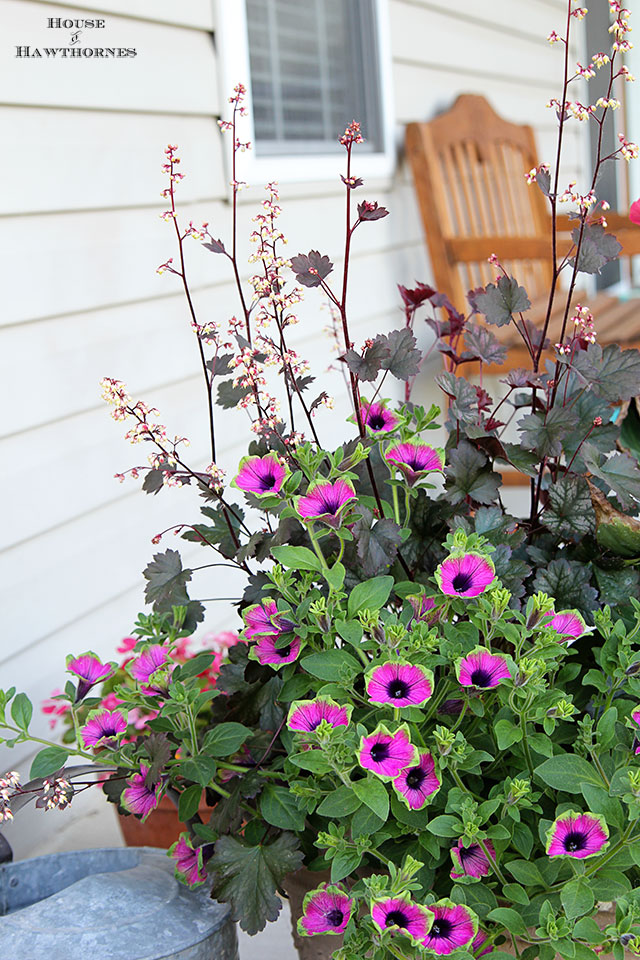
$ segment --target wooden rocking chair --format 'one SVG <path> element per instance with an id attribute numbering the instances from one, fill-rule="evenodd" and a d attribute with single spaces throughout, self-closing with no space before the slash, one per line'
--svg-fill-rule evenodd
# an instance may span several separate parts
<path id="1" fill-rule="evenodd" d="M 525 315 L 538 327 L 542 327 L 552 277 L 550 216 L 546 199 L 537 187 L 526 183 L 524 174 L 539 163 L 532 128 L 513 124 L 498 116 L 484 97 L 466 94 L 459 96 L 451 110 L 427 123 L 409 123 L 406 134 L 407 155 L 411 163 L 436 286 L 460 310 L 465 311 L 467 291 L 495 280 L 495 271 L 487 261 L 494 252 L 503 265 L 526 289 L 533 306 Z M 600 344 L 615 341 L 622 345 L 640 347 L 640 299 L 621 300 L 602 291 L 593 296 L 577 295 L 574 299 L 587 305 L 593 314 Z M 491 369 L 491 374 L 529 365 L 529 356 L 512 324 L 491 329 L 509 349 L 507 364 Z M 608 212 L 608 228 L 623 246 L 622 256 L 640 255 L 640 228 L 621 215 Z M 559 339 L 565 299 L 560 289 L 548 331 L 551 345 Z M 560 256 L 570 248 L 570 230 L 576 226 L 566 216 L 558 217 Z"/>

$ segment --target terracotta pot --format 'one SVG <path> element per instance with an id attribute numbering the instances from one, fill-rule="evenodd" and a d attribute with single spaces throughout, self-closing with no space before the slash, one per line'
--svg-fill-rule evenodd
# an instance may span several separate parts
<path id="1" fill-rule="evenodd" d="M 161 800 L 158 806 L 148 817 L 144 822 L 132 815 L 126 816 L 122 815 L 118 817 L 121 830 L 126 846 L 133 847 L 146 846 L 166 849 L 179 839 L 179 835 L 187 828 L 179 821 L 177 809 L 171 800 L 165 796 Z M 198 811 L 202 818 L 207 820 L 210 809 L 203 799 L 199 806 Z"/>

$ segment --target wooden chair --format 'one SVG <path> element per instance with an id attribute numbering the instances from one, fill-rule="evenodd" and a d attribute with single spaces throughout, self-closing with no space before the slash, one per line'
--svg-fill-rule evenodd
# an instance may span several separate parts
<path id="1" fill-rule="evenodd" d="M 526 289 L 533 305 L 525 316 L 540 327 L 545 315 L 552 274 L 550 214 L 548 202 L 536 185 L 527 185 L 524 174 L 538 164 L 534 135 L 529 126 L 510 123 L 498 116 L 483 96 L 466 94 L 459 96 L 451 110 L 427 123 L 409 123 L 406 134 L 407 154 L 411 164 L 436 285 L 461 312 L 467 308 L 466 291 L 495 280 L 495 271 L 487 261 L 494 252 L 504 266 Z M 600 343 L 615 341 L 625 345 L 640 346 L 640 299 L 620 300 L 602 291 L 593 296 L 577 295 L 575 299 L 590 307 Z M 640 228 L 621 215 L 607 213 L 608 230 L 614 233 L 623 247 L 623 256 L 640 254 Z M 491 329 L 510 348 L 507 364 L 489 371 L 494 373 L 529 364 L 528 354 L 512 324 Z M 566 300 L 559 290 L 548 333 L 551 344 L 559 340 L 562 316 Z M 559 248 L 562 254 L 570 248 L 569 232 L 575 225 L 565 216 L 559 217 Z"/>

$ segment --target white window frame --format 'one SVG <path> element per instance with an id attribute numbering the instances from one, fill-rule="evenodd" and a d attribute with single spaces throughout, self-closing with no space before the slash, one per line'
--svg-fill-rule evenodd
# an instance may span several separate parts
<path id="1" fill-rule="evenodd" d="M 344 170 L 344 155 L 339 151 L 325 154 L 309 152 L 292 155 L 286 153 L 263 156 L 256 156 L 252 106 L 249 49 L 245 0 L 215 0 L 215 40 L 218 65 L 219 91 L 223 117 L 227 116 L 227 100 L 236 84 L 241 83 L 247 88 L 248 117 L 241 121 L 240 140 L 251 141 L 251 149 L 241 155 L 241 176 L 253 186 L 274 180 L 283 183 L 300 183 L 335 180 Z M 394 136 L 392 73 L 388 0 L 374 0 L 379 69 L 382 150 L 374 153 L 361 152 L 356 155 L 355 171 L 358 176 L 370 179 L 386 179 L 392 175 L 396 162 Z M 225 137 L 225 149 L 230 152 L 230 137 Z"/>

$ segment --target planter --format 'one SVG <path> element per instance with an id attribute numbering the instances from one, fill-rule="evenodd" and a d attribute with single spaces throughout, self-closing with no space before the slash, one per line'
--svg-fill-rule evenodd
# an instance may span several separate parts
<path id="1" fill-rule="evenodd" d="M 0 955 L 53 960 L 85 960 L 89 956 L 113 960 L 238 960 L 236 932 L 228 906 L 216 903 L 203 891 L 187 889 L 173 877 L 173 865 L 163 852 L 152 849 L 116 848 L 59 853 L 0 866 Z"/>
<path id="2" fill-rule="evenodd" d="M 179 837 L 180 833 L 186 830 L 185 825 L 180 822 L 177 810 L 171 799 L 165 796 L 161 800 L 157 808 L 148 817 L 144 822 L 132 815 L 118 815 L 119 824 L 125 843 L 127 847 L 155 847 L 167 850 Z M 211 808 L 202 800 L 198 809 L 200 815 L 206 823 Z"/>

